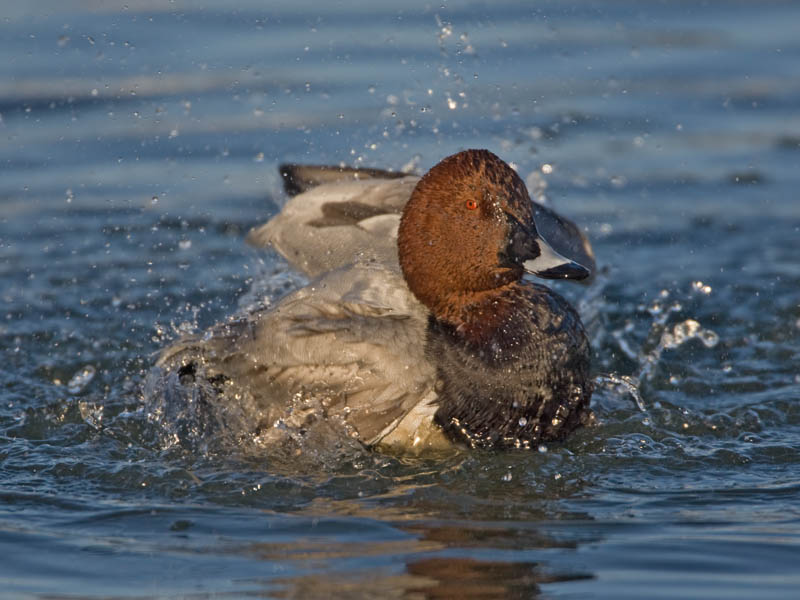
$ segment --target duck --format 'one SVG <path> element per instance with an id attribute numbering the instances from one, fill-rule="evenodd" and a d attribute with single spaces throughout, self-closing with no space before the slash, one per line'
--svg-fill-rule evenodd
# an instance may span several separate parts
<path id="1" fill-rule="evenodd" d="M 546 442 L 564 440 L 576 429 L 591 422 L 590 345 L 578 312 L 557 292 L 528 278 L 589 281 L 595 264 L 591 245 L 575 224 L 531 199 L 517 171 L 489 150 L 471 149 L 448 156 L 420 176 L 379 170 L 318 166 L 284 165 L 279 168 L 290 199 L 277 215 L 248 234 L 247 242 L 258 247 L 270 246 L 310 279 L 307 285 L 276 301 L 248 309 L 198 335 L 186 336 L 160 352 L 150 386 L 171 402 L 195 402 L 215 409 L 217 423 L 235 412 L 236 426 L 279 445 L 288 433 L 302 436 L 322 424 L 365 447 L 389 452 L 414 453 L 452 448 L 529 449 Z"/>

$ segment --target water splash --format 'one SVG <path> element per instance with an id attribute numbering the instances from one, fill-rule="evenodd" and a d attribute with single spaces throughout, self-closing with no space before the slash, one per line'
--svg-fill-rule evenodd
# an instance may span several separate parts
<path id="1" fill-rule="evenodd" d="M 545 176 L 552 172 L 543 168 L 533 170 L 526 178 L 525 182 L 531 198 L 540 204 L 547 205 L 549 202 L 547 195 L 546 196 L 548 184 Z"/>
<path id="2" fill-rule="evenodd" d="M 598 385 L 622 391 L 630 395 L 633 399 L 638 409 L 642 412 L 646 412 L 647 408 L 639 390 L 639 380 L 633 377 L 625 375 L 621 375 L 614 373 L 596 376 L 594 382 Z"/>
<path id="3" fill-rule="evenodd" d="M 636 381 L 643 382 L 651 378 L 665 350 L 675 349 L 693 339 L 699 339 L 705 347 L 710 348 L 716 346 L 719 341 L 719 337 L 714 331 L 702 328 L 698 321 L 690 318 L 676 324 L 670 328 L 664 326 L 658 342 L 647 354 L 638 354 L 636 358 L 640 366 L 639 370 L 634 377 Z M 661 326 L 666 319 L 657 319 L 654 323 L 654 328 Z"/>
<path id="4" fill-rule="evenodd" d="M 100 429 L 102 425 L 104 410 L 104 406 L 82 401 L 78 405 L 81 417 L 85 422 L 95 429 Z"/>
<path id="5" fill-rule="evenodd" d="M 646 305 L 640 305 L 640 309 L 650 314 L 652 318 L 648 339 L 658 339 L 657 343 L 649 350 L 639 349 L 627 339 L 634 328 L 633 322 L 629 321 L 621 328 L 611 332 L 616 345 L 625 356 L 636 362 L 638 368 L 632 375 L 621 375 L 617 373 L 609 373 L 598 376 L 595 380 L 596 384 L 623 391 L 632 397 L 640 411 L 645 412 L 646 406 L 641 393 L 641 386 L 653 377 L 665 351 L 675 349 L 694 339 L 698 339 L 706 348 L 714 348 L 719 342 L 719 335 L 711 329 L 703 328 L 697 320 L 690 318 L 669 325 L 670 316 L 684 309 L 683 304 L 679 301 L 668 302 L 670 295 L 669 290 L 661 290 L 657 299 Z M 691 285 L 690 294 L 710 295 L 712 288 L 700 281 L 694 281 Z"/>

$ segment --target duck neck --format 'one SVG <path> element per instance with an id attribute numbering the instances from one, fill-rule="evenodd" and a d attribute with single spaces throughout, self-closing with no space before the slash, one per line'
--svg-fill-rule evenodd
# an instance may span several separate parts
<path id="1" fill-rule="evenodd" d="M 498 335 L 507 339 L 506 344 L 512 341 L 508 339 L 513 333 L 513 329 L 509 327 L 516 313 L 516 307 L 522 298 L 520 292 L 522 288 L 519 281 L 512 281 L 498 288 L 458 294 L 450 297 L 435 313 L 434 319 L 446 328 L 451 329 L 454 335 L 473 347 L 483 347 L 493 342 Z"/>

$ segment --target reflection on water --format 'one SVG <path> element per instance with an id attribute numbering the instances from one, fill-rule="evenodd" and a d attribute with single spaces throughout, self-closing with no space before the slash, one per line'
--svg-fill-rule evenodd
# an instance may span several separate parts
<path id="1" fill-rule="evenodd" d="M 581 575 L 553 576 L 541 571 L 536 563 L 487 561 L 471 558 L 454 557 L 450 558 L 427 558 L 408 561 L 405 574 L 360 573 L 350 577 L 332 576 L 309 576 L 294 580 L 277 580 L 278 590 L 272 593 L 279 598 L 369 598 L 450 599 L 469 598 L 496 599 L 517 599 L 540 597 L 540 583 L 564 582 L 587 578 Z"/>
<path id="2" fill-rule="evenodd" d="M 528 598 L 538 596 L 541 583 L 564 582 L 591 579 L 592 575 L 584 572 L 563 570 L 557 565 L 513 558 L 533 555 L 537 549 L 560 548 L 575 549 L 576 543 L 556 540 L 524 526 L 518 531 L 505 526 L 483 527 L 465 523 L 459 525 L 416 523 L 398 526 L 398 530 L 413 535 L 400 540 L 369 542 L 348 540 L 335 542 L 325 539 L 303 538 L 284 544 L 258 543 L 240 550 L 266 561 L 288 561 L 299 564 L 311 574 L 288 578 L 279 577 L 265 582 L 279 598 L 305 598 L 397 597 L 404 598 Z M 512 553 L 503 560 L 488 560 L 464 554 L 470 549 L 495 550 Z M 402 556 L 404 564 L 402 573 L 386 559 L 392 556 Z M 369 569 L 345 567 L 351 560 L 353 565 L 368 563 Z M 356 525 L 350 536 L 356 537 L 358 530 Z M 321 570 L 325 575 L 313 575 Z"/>

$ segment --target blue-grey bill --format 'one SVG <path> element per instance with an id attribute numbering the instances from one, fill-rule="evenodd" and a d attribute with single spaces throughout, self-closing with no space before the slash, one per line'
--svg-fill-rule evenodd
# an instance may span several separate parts
<path id="1" fill-rule="evenodd" d="M 590 274 L 589 269 L 571 260 L 556 252 L 540 235 L 537 241 L 540 249 L 540 255 L 534 259 L 528 260 L 523 263 L 523 268 L 528 272 L 541 278 L 550 279 L 562 279 L 581 280 L 587 278 Z"/>

